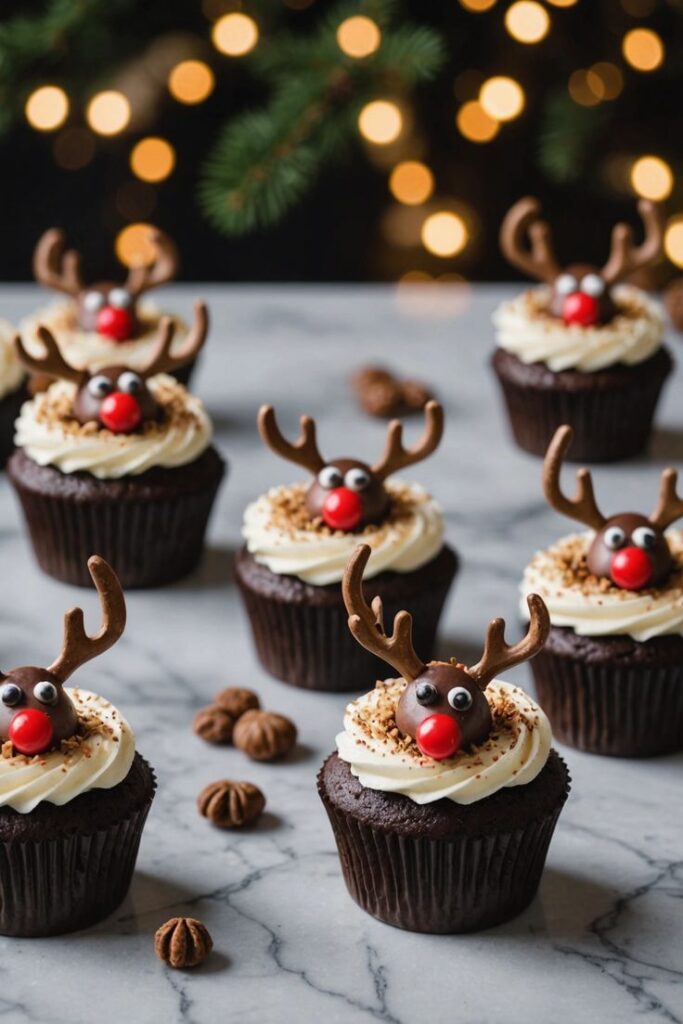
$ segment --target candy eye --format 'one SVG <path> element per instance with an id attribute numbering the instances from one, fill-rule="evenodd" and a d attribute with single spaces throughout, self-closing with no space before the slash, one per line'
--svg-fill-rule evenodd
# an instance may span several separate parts
<path id="1" fill-rule="evenodd" d="M 352 468 L 345 473 L 344 482 L 345 486 L 354 491 L 361 491 L 367 488 L 371 481 L 369 473 L 361 468 Z"/>
<path id="2" fill-rule="evenodd" d="M 597 274 L 592 273 L 586 275 L 581 279 L 580 286 L 580 290 L 587 295 L 594 297 L 598 297 L 604 294 L 605 290 L 605 281 Z"/>
<path id="3" fill-rule="evenodd" d="M 5 683 L 0 690 L 0 698 L 3 704 L 9 707 L 14 707 L 21 701 L 23 694 L 19 686 L 13 683 Z"/>
<path id="4" fill-rule="evenodd" d="M 647 550 L 651 550 L 656 546 L 657 540 L 657 536 L 655 532 L 652 528 L 643 526 L 635 529 L 631 535 L 633 543 L 638 547 Z"/>
<path id="5" fill-rule="evenodd" d="M 624 544 L 626 538 L 624 530 L 618 526 L 612 526 L 604 531 L 603 538 L 606 546 L 612 550 L 616 550 Z"/>
<path id="6" fill-rule="evenodd" d="M 118 376 L 117 385 L 118 390 L 131 394 L 138 394 L 142 389 L 142 379 L 135 373 L 131 371 L 127 371 Z"/>
<path id="7" fill-rule="evenodd" d="M 343 484 L 343 477 L 340 471 L 334 466 L 325 466 L 318 474 L 318 482 L 324 489 L 331 489 L 339 487 Z"/>
<path id="8" fill-rule="evenodd" d="M 437 689 L 432 683 L 426 682 L 422 682 L 417 685 L 415 693 L 418 702 L 423 705 L 430 705 L 436 702 L 439 698 L 439 693 Z"/>
<path id="9" fill-rule="evenodd" d="M 87 384 L 87 390 L 93 397 L 102 398 L 111 393 L 114 389 L 112 381 L 101 373 L 92 377 Z"/>
<path id="10" fill-rule="evenodd" d="M 578 283 L 575 277 L 570 274 L 565 273 L 559 275 L 554 284 L 555 291 L 561 295 L 568 295 L 578 290 Z"/>
<path id="11" fill-rule="evenodd" d="M 83 297 L 82 304 L 85 309 L 90 312 L 98 312 L 105 306 L 105 296 L 100 292 L 94 291 L 90 291 Z"/>
<path id="12" fill-rule="evenodd" d="M 126 289 L 122 288 L 113 288 L 108 294 L 107 299 L 109 305 L 118 308 L 129 308 L 132 302 L 132 297 Z"/>
<path id="13" fill-rule="evenodd" d="M 473 700 L 471 693 L 465 687 L 457 686 L 450 690 L 447 696 L 448 702 L 453 709 L 457 711 L 466 711 L 472 706 Z"/>
<path id="14" fill-rule="evenodd" d="M 51 682 L 47 681 L 41 681 L 35 685 L 33 692 L 34 696 L 39 702 L 50 705 L 56 704 L 58 697 L 57 687 Z"/>

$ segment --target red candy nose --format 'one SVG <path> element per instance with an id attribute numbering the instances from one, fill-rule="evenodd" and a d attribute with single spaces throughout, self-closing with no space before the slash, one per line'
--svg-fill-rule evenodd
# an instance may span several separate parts
<path id="1" fill-rule="evenodd" d="M 8 734 L 14 748 L 20 753 L 26 755 L 34 755 L 48 750 L 52 744 L 53 736 L 53 728 L 51 720 L 45 712 L 30 708 L 17 712 L 13 717 L 9 727 Z"/>
<path id="2" fill-rule="evenodd" d="M 115 433 L 127 433 L 135 429 L 141 421 L 142 415 L 139 403 L 134 396 L 125 392 L 113 392 L 106 396 L 101 405 L 99 415 L 101 421 L 106 428 Z"/>
<path id="3" fill-rule="evenodd" d="M 652 575 L 652 562 L 650 557 L 643 549 L 633 546 L 617 551 L 612 560 L 610 568 L 610 574 L 614 583 L 619 587 L 629 590 L 639 590 L 648 584 Z"/>
<path id="4" fill-rule="evenodd" d="M 116 341 L 123 341 L 128 339 L 132 336 L 134 329 L 134 321 L 131 312 L 124 308 L 109 306 L 104 306 L 97 315 L 96 328 L 97 332 Z"/>
<path id="5" fill-rule="evenodd" d="M 324 521 L 330 528 L 338 530 L 352 530 L 361 523 L 363 512 L 361 498 L 357 492 L 345 487 L 340 487 L 331 491 L 325 499 L 322 510 L 322 517 Z"/>
<path id="6" fill-rule="evenodd" d="M 416 741 L 421 753 L 436 760 L 441 760 L 453 756 L 459 748 L 461 739 L 461 731 L 457 721 L 448 715 L 438 713 L 430 716 L 420 723 L 417 730 Z"/>
<path id="7" fill-rule="evenodd" d="M 567 296 L 563 304 L 563 319 L 566 324 L 578 324 L 582 326 L 590 326 L 596 324 L 599 319 L 599 307 L 596 298 L 583 292 L 577 291 Z"/>

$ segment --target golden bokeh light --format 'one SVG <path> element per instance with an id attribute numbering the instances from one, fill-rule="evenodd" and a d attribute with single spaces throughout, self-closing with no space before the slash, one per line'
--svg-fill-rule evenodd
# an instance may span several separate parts
<path id="1" fill-rule="evenodd" d="M 143 181 L 156 183 L 165 180 L 172 173 L 176 160 L 175 151 L 172 145 L 163 138 L 151 136 L 140 140 L 131 151 L 130 160 L 131 169 L 136 176 Z"/>
<path id="2" fill-rule="evenodd" d="M 597 76 L 600 80 L 602 84 L 602 99 L 607 100 L 612 100 L 618 97 L 624 87 L 623 74 L 620 68 L 616 65 L 610 62 L 601 61 L 596 63 L 590 68 L 588 73 Z"/>
<path id="3" fill-rule="evenodd" d="M 534 44 L 539 42 L 547 36 L 550 28 L 550 18 L 546 10 L 535 0 L 518 0 L 507 9 L 505 16 L 505 26 L 508 32 L 516 41 L 527 44 Z"/>
<path id="4" fill-rule="evenodd" d="M 358 125 L 361 135 L 370 142 L 381 145 L 390 144 L 398 138 L 402 130 L 403 120 L 401 112 L 397 105 L 391 101 L 377 100 L 366 104 L 360 112 L 358 119 Z"/>
<path id="5" fill-rule="evenodd" d="M 249 16 L 239 12 L 233 12 L 223 16 L 214 24 L 212 32 L 212 40 L 215 47 L 223 54 L 234 57 L 244 56 L 256 46 L 259 36 L 259 31 L 256 22 Z"/>
<path id="6" fill-rule="evenodd" d="M 664 242 L 664 249 L 666 254 L 670 261 L 680 268 L 683 268 L 683 215 L 679 214 L 669 220 L 665 231 Z"/>
<path id="7" fill-rule="evenodd" d="M 137 267 L 149 265 L 156 259 L 157 252 L 151 240 L 152 233 L 155 229 L 150 223 L 138 222 L 129 225 L 120 231 L 116 238 L 115 245 L 115 253 L 122 264 L 128 267 Z"/>
<path id="8" fill-rule="evenodd" d="M 38 88 L 30 94 L 25 105 L 25 115 L 28 122 L 35 129 L 41 131 L 53 131 L 63 124 L 69 114 L 69 100 L 64 90 L 54 85 L 47 85 Z"/>
<path id="9" fill-rule="evenodd" d="M 575 103 L 588 107 L 597 106 L 605 96 L 605 86 L 602 78 L 592 69 L 578 69 L 569 77 L 568 88 L 570 96 Z"/>
<path id="10" fill-rule="evenodd" d="M 389 178 L 389 187 L 392 194 L 399 202 L 408 205 L 418 205 L 426 201 L 432 194 L 434 187 L 434 178 L 432 172 L 425 164 L 418 161 L 405 161 L 396 165 Z"/>
<path id="11" fill-rule="evenodd" d="M 499 123 L 486 112 L 478 100 L 471 100 L 461 106 L 456 115 L 456 125 L 463 136 L 472 142 L 484 143 L 492 140 L 499 132 Z"/>
<path id="12" fill-rule="evenodd" d="M 654 155 L 646 155 L 636 160 L 632 165 L 630 175 L 631 186 L 637 195 L 657 202 L 666 199 L 672 192 L 674 180 L 671 168 L 667 162 Z"/>
<path id="13" fill-rule="evenodd" d="M 548 0 L 548 2 L 554 6 L 562 8 L 567 8 L 575 5 L 579 0 Z"/>
<path id="14" fill-rule="evenodd" d="M 498 121 L 509 121 L 519 116 L 524 109 L 525 99 L 524 91 L 517 81 L 507 76 L 494 76 L 486 81 L 482 86 L 479 96 L 479 102 L 487 114 Z"/>
<path id="15" fill-rule="evenodd" d="M 131 110 L 129 101 L 123 93 L 115 90 L 107 90 L 94 95 L 86 108 L 86 118 L 91 128 L 99 134 L 107 136 L 118 134 L 126 128 L 129 123 L 131 115 Z"/>
<path id="16" fill-rule="evenodd" d="M 354 58 L 363 58 L 369 56 L 379 48 L 381 41 L 381 33 L 377 24 L 370 18 L 363 15 L 357 15 L 345 19 L 338 27 L 336 36 L 339 47 L 347 55 Z"/>
<path id="17" fill-rule="evenodd" d="M 649 72 L 656 70 L 662 63 L 664 59 L 664 46 L 659 34 L 649 29 L 637 28 L 628 32 L 624 37 L 622 44 L 622 50 L 624 57 L 631 66 L 638 71 Z"/>
<path id="18" fill-rule="evenodd" d="M 174 98 L 181 103 L 192 105 L 200 103 L 207 99 L 214 89 L 215 83 L 215 77 L 211 68 L 204 61 L 194 60 L 186 60 L 179 63 L 172 68 L 168 80 L 168 88 Z"/>
<path id="19" fill-rule="evenodd" d="M 460 0 L 461 6 L 467 10 L 478 13 L 485 12 L 495 6 L 496 0 Z"/>
<path id="20" fill-rule="evenodd" d="M 456 213 L 449 211 L 439 211 L 428 216 L 424 221 L 421 232 L 422 243 L 427 250 L 434 255 L 441 257 L 453 257 L 462 251 L 467 243 L 468 235 L 466 226 L 462 218 Z"/>

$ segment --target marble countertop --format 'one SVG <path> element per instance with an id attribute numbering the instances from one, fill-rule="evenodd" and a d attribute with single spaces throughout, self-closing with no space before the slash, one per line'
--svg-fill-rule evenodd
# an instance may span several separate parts
<path id="1" fill-rule="evenodd" d="M 447 436 L 440 452 L 413 474 L 438 496 L 445 510 L 448 537 L 464 558 L 442 625 L 443 654 L 463 657 L 478 650 L 488 618 L 503 614 L 516 629 L 516 586 L 530 553 L 572 527 L 545 506 L 539 490 L 539 462 L 518 452 L 509 441 L 487 358 L 492 345 L 490 311 L 507 291 L 497 287 L 419 289 L 415 288 L 212 287 L 167 289 L 163 306 L 186 313 L 198 291 L 210 300 L 214 331 L 194 384 L 214 417 L 219 445 L 231 466 L 218 503 L 202 568 L 192 578 L 164 590 L 130 594 L 128 629 L 116 649 L 80 671 L 79 684 L 102 693 L 120 707 L 136 729 L 139 748 L 157 769 L 159 783 L 130 895 L 115 916 L 90 931 L 50 940 L 0 940 L 0 1018 L 13 1024 L 105 1024 L 109 1021 L 265 1024 L 351 1024 L 467 1021 L 471 1024 L 683 1022 L 683 900 L 682 755 L 641 762 L 597 758 L 559 747 L 572 772 L 572 792 L 554 837 L 539 895 L 528 911 L 508 925 L 474 936 L 430 937 L 395 931 L 360 912 L 345 891 L 330 829 L 316 793 L 315 775 L 341 724 L 345 697 L 300 692 L 268 678 L 256 663 L 229 570 L 245 503 L 271 485 L 291 479 L 291 469 L 259 444 L 253 417 L 260 402 L 273 401 L 289 431 L 302 410 L 319 417 L 322 450 L 372 455 L 381 447 L 385 425 L 357 413 L 347 386 L 348 373 L 362 363 L 380 360 L 435 384 L 447 410 Z M 33 562 L 9 485 L 0 479 L 0 647 L 3 665 L 44 662 L 57 652 L 65 608 L 80 602 L 94 621 L 96 597 L 41 576 Z M 233 748 L 211 748 L 192 735 L 190 718 L 220 688 L 233 684 L 254 687 L 266 707 L 289 714 L 299 725 L 301 744 L 287 763 L 253 764 Z M 680 367 L 665 396 L 650 460 L 596 470 L 597 492 L 604 505 L 647 507 L 654 503 L 661 466 L 683 463 Z M 257 827 L 233 833 L 214 829 L 196 813 L 195 798 L 206 783 L 222 777 L 252 780 L 265 791 L 269 807 Z M 153 932 L 165 919 L 182 913 L 202 918 L 215 938 L 214 956 L 195 973 L 166 970 L 153 955 Z M 37 288 L 0 289 L 0 315 L 15 321 L 40 300 Z M 529 673 L 523 666 L 508 675 L 527 685 Z"/>

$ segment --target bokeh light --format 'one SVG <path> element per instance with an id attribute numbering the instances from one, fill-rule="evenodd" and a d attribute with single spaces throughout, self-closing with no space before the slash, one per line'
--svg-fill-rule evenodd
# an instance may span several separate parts
<path id="1" fill-rule="evenodd" d="M 624 87 L 623 74 L 620 68 L 611 62 L 602 61 L 594 64 L 589 70 L 588 74 L 596 75 L 600 80 L 602 84 L 602 99 L 607 100 L 612 100 L 618 97 Z M 589 81 L 594 82 L 592 78 Z"/>
<path id="2" fill-rule="evenodd" d="M 567 8 L 575 5 L 579 0 L 548 0 L 548 2 L 554 6 L 561 8 Z"/>
<path id="3" fill-rule="evenodd" d="M 461 6 L 467 10 L 478 13 L 485 12 L 495 6 L 496 0 L 460 0 Z"/>
<path id="4" fill-rule="evenodd" d="M 534 44 L 539 42 L 547 36 L 550 28 L 550 18 L 546 10 L 535 0 L 518 0 L 507 9 L 505 16 L 505 26 L 508 32 L 516 41 L 527 44 Z"/>
<path id="5" fill-rule="evenodd" d="M 120 231 L 115 242 L 115 248 L 116 254 L 121 263 L 128 267 L 139 267 L 151 264 L 156 257 L 156 250 L 151 240 L 151 235 L 154 229 L 150 223 L 138 222 L 129 225 Z"/>
<path id="6" fill-rule="evenodd" d="M 107 90 L 94 95 L 86 108 L 86 118 L 91 128 L 99 134 L 107 136 L 118 134 L 126 128 L 130 121 L 131 111 L 129 100 L 123 93 L 115 90 Z"/>
<path id="7" fill-rule="evenodd" d="M 176 160 L 175 151 L 172 145 L 163 138 L 151 136 L 140 140 L 131 151 L 130 160 L 130 165 L 134 174 L 143 181 L 156 183 L 165 180 L 173 171 Z"/>
<path id="8" fill-rule="evenodd" d="M 439 211 L 428 216 L 423 223 L 421 234 L 422 243 L 427 250 L 434 255 L 441 257 L 451 257 L 456 255 L 464 249 L 468 239 L 468 234 L 466 226 L 462 218 L 456 213 L 449 211 Z"/>
<path id="9" fill-rule="evenodd" d="M 583 106 L 589 107 L 597 106 L 605 96 L 605 86 L 602 78 L 593 69 L 578 69 L 571 74 L 568 84 L 568 92 L 573 101 Z"/>
<path id="10" fill-rule="evenodd" d="M 506 121 L 511 120 L 519 116 L 524 108 L 525 98 L 524 91 L 518 82 L 508 76 L 494 76 L 486 81 L 482 86 L 479 97 L 479 101 L 485 112 L 491 117 L 499 121 Z"/>
<path id="11" fill-rule="evenodd" d="M 174 98 L 181 103 L 192 105 L 200 103 L 207 99 L 215 87 L 215 77 L 211 68 L 204 61 L 194 60 L 186 60 L 179 63 L 172 68 L 168 80 L 168 88 Z"/>
<path id="12" fill-rule="evenodd" d="M 212 32 L 212 40 L 216 48 L 223 54 L 234 57 L 242 56 L 248 53 L 256 46 L 259 36 L 259 31 L 256 22 L 249 16 L 239 12 L 232 12 L 221 17 L 214 25 Z"/>
<path id="13" fill-rule="evenodd" d="M 67 118 L 69 110 L 69 100 L 64 90 L 54 85 L 47 85 L 38 88 L 30 94 L 25 105 L 25 115 L 28 122 L 33 128 L 42 131 L 52 131 L 61 126 Z"/>
<path id="14" fill-rule="evenodd" d="M 56 136 L 53 146 L 53 153 L 56 163 L 65 170 L 79 170 L 90 162 L 95 154 L 96 149 L 95 138 L 87 128 L 75 127 L 68 127 Z"/>
<path id="15" fill-rule="evenodd" d="M 633 190 L 640 196 L 651 200 L 658 201 L 666 199 L 672 192 L 674 179 L 671 168 L 667 162 L 654 155 L 646 155 L 638 159 L 633 163 L 630 174 L 630 179 Z"/>
<path id="16" fill-rule="evenodd" d="M 664 249 L 666 254 L 670 261 L 680 268 L 683 268 L 683 215 L 679 214 L 671 218 L 668 223 L 665 231 L 664 242 Z"/>
<path id="17" fill-rule="evenodd" d="M 403 126 L 403 121 L 401 112 L 397 105 L 391 101 L 377 100 L 366 104 L 360 112 L 358 120 L 359 131 L 364 138 L 373 143 L 383 145 L 394 142 L 400 134 Z"/>
<path id="18" fill-rule="evenodd" d="M 339 47 L 346 54 L 354 58 L 364 58 L 375 52 L 381 44 L 381 33 L 377 24 L 370 18 L 363 15 L 356 15 L 346 19 L 339 25 L 336 36 Z"/>
<path id="19" fill-rule="evenodd" d="M 664 59 L 664 46 L 659 34 L 649 29 L 637 28 L 628 32 L 624 37 L 622 44 L 622 50 L 624 57 L 631 66 L 638 71 L 649 72 L 656 70 L 662 63 Z"/>
<path id="20" fill-rule="evenodd" d="M 394 197 L 401 203 L 408 205 L 418 205 L 426 201 L 432 193 L 434 188 L 434 178 L 432 172 L 425 164 L 418 161 L 404 161 L 395 166 L 389 178 L 389 188 Z"/>
<path id="21" fill-rule="evenodd" d="M 472 142 L 483 143 L 493 140 L 499 131 L 499 123 L 486 112 L 478 100 L 471 100 L 461 106 L 456 115 L 456 125 L 463 136 Z"/>

